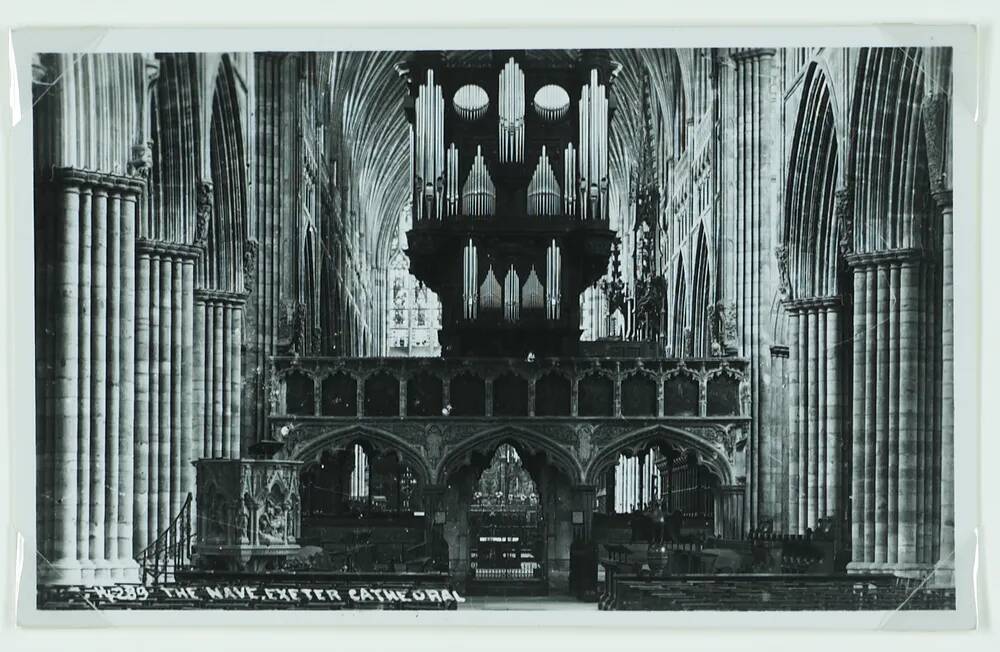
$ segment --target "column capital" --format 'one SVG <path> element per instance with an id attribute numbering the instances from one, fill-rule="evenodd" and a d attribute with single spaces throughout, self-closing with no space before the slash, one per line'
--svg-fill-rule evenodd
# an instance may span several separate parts
<path id="1" fill-rule="evenodd" d="M 120 175 L 81 169 L 73 167 L 53 167 L 46 182 L 68 186 L 97 188 L 105 191 L 116 190 L 126 194 L 141 194 L 145 188 L 145 180 L 139 177 Z"/>
<path id="2" fill-rule="evenodd" d="M 181 259 L 182 261 L 187 259 L 194 260 L 201 256 L 202 251 L 200 248 L 185 244 L 145 238 L 138 238 L 136 242 L 136 248 L 139 253 L 152 254 Z"/>
<path id="3" fill-rule="evenodd" d="M 730 50 L 729 55 L 735 62 L 739 63 L 745 61 L 772 57 L 776 54 L 776 50 L 772 48 L 736 48 Z"/>
<path id="4" fill-rule="evenodd" d="M 948 210 L 953 208 L 953 192 L 951 188 L 937 190 L 931 194 L 940 210 Z"/>
<path id="5" fill-rule="evenodd" d="M 196 288 L 194 294 L 195 302 L 207 303 L 240 307 L 246 303 L 248 296 L 246 292 L 232 292 L 201 288 Z"/>
<path id="6" fill-rule="evenodd" d="M 920 262 L 925 253 L 924 250 L 917 248 L 907 248 L 903 249 L 895 249 L 851 254 L 845 257 L 847 262 L 850 267 L 854 268 L 879 265 L 889 263 L 910 264 Z"/>
<path id="7" fill-rule="evenodd" d="M 789 347 L 785 345 L 772 345 L 770 348 L 770 353 L 772 358 L 789 358 L 790 352 Z"/>
<path id="8" fill-rule="evenodd" d="M 822 309 L 839 308 L 843 303 L 843 297 L 839 296 L 811 297 L 789 300 L 783 302 L 785 309 L 790 312 L 802 312 L 817 309 Z"/>

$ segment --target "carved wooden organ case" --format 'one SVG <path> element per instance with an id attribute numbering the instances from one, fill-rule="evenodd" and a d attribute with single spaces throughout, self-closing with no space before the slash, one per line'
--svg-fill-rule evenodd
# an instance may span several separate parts
<path id="1" fill-rule="evenodd" d="M 608 221 L 608 132 L 614 103 L 610 88 L 612 64 L 604 51 L 540 50 L 430 53 L 416 54 L 405 66 L 410 92 L 406 109 L 411 128 L 413 226 L 407 237 L 412 272 L 438 294 L 442 302 L 441 350 L 445 356 L 536 356 L 576 355 L 580 334 L 579 294 L 605 273 L 614 236 Z"/>

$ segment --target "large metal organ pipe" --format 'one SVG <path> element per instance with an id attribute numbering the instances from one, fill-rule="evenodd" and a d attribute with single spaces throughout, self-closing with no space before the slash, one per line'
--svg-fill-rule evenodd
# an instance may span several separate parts
<path id="1" fill-rule="evenodd" d="M 415 112 L 416 127 L 414 135 L 415 142 L 413 149 L 414 171 L 414 204 L 417 208 L 417 219 L 440 219 L 442 211 L 442 187 L 445 165 L 444 134 L 444 102 L 441 87 L 434 82 L 434 70 L 427 70 L 427 82 L 422 84 L 418 91 Z"/>
<path id="2" fill-rule="evenodd" d="M 481 146 L 477 148 L 477 153 L 462 191 L 462 211 L 464 215 L 473 216 L 490 216 L 495 213 L 496 191 L 492 180 L 486 167 L 485 160 L 481 153 Z"/>
<path id="3" fill-rule="evenodd" d="M 614 472 L 615 486 L 613 491 L 614 501 L 614 512 L 623 514 L 636 510 L 642 510 L 658 497 L 657 484 L 657 471 L 654 452 L 650 450 L 641 455 L 635 456 L 620 455 Z"/>
<path id="4" fill-rule="evenodd" d="M 524 157 L 524 128 L 525 106 L 524 74 L 512 56 L 499 75 L 499 152 L 500 162 L 522 162 Z"/>
<path id="5" fill-rule="evenodd" d="M 463 295 L 464 315 L 466 319 L 476 319 L 478 312 L 478 253 L 475 245 L 470 238 L 464 249 L 463 270 Z"/>
<path id="6" fill-rule="evenodd" d="M 447 168 L 446 179 L 446 194 L 447 214 L 452 215 L 458 213 L 460 196 L 459 191 L 459 158 L 458 151 L 454 143 L 451 143 L 447 152 L 446 159 Z"/>
<path id="7" fill-rule="evenodd" d="M 505 277 L 504 286 L 504 316 L 505 320 L 512 322 L 518 321 L 520 314 L 520 282 L 519 277 L 513 265 L 510 266 Z"/>
<path id="8" fill-rule="evenodd" d="M 563 177 L 564 211 L 566 215 L 576 215 L 576 176 L 577 160 L 576 151 L 572 143 L 568 143 L 565 149 L 563 161 L 564 166 Z"/>
<path id="9" fill-rule="evenodd" d="M 532 216 L 541 215 L 558 215 L 561 211 L 561 190 L 557 181 L 546 152 L 546 148 L 543 144 L 540 156 L 528 188 L 528 214 Z"/>
<path id="10" fill-rule="evenodd" d="M 560 318 L 560 308 L 561 298 L 560 294 L 561 262 L 561 255 L 559 246 L 554 238 L 547 249 L 546 262 L 546 267 L 547 281 L 545 285 L 547 293 L 546 312 L 546 318 L 554 320 Z"/>
<path id="11" fill-rule="evenodd" d="M 582 219 L 607 219 L 608 191 L 608 100 L 606 87 L 598 82 L 598 73 L 596 69 L 591 71 L 590 83 L 582 89 L 579 107 L 579 164 L 581 215 Z"/>

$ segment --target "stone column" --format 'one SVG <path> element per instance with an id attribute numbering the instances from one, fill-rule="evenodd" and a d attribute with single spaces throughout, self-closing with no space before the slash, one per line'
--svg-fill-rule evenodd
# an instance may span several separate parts
<path id="1" fill-rule="evenodd" d="M 916 501 L 920 479 L 918 473 L 920 451 L 918 447 L 918 422 L 922 411 L 917 402 L 917 386 L 920 381 L 917 376 L 918 347 L 927 345 L 918 341 L 918 327 L 919 314 L 922 309 L 920 291 L 920 271 L 917 260 L 911 258 L 902 262 L 901 266 L 894 263 L 894 277 L 899 269 L 900 299 L 898 304 L 900 329 L 899 338 L 899 401 L 898 480 L 897 541 L 898 549 L 897 560 L 902 571 L 910 570 L 917 565 L 917 521 L 919 517 Z"/>
<path id="2" fill-rule="evenodd" d="M 441 550 L 442 545 L 446 546 L 441 531 L 443 524 L 436 523 L 438 513 L 445 514 L 446 510 L 444 500 L 447 487 L 442 484 L 426 484 L 421 488 L 422 500 L 422 507 L 425 512 L 426 524 L 425 542 L 427 555 L 436 561 L 440 560 L 447 563 L 448 553 L 446 549 Z"/>
<path id="3" fill-rule="evenodd" d="M 157 482 L 156 510 L 158 527 L 149 534 L 156 536 L 169 525 L 171 517 L 171 507 L 170 498 L 172 489 L 170 471 L 172 440 L 171 408 L 172 404 L 172 340 L 173 264 L 169 257 L 160 255 L 160 322 L 159 345 L 160 349 L 159 366 L 159 422 L 157 456 L 153 460 L 156 465 L 155 475 Z"/>
<path id="4" fill-rule="evenodd" d="M 242 306 L 234 306 L 232 313 L 232 330 L 228 332 L 232 340 L 231 355 L 232 365 L 231 369 L 230 410 L 231 415 L 230 430 L 230 449 L 232 457 L 237 458 L 241 456 L 241 394 L 242 378 L 242 332 L 243 310 Z M 405 383 L 403 383 L 401 396 L 405 401 Z M 321 406 L 321 400 L 316 400 L 316 407 Z M 399 414 L 405 414 L 402 410 Z"/>
<path id="5" fill-rule="evenodd" d="M 77 481 L 78 465 L 78 433 L 80 418 L 79 384 L 80 273 L 82 207 L 79 184 L 64 180 L 52 190 L 57 196 L 55 221 L 55 321 L 56 331 L 53 370 L 53 417 L 54 423 L 53 492 L 57 497 L 54 503 L 52 564 L 43 568 L 44 582 L 55 584 L 79 584 L 81 580 L 81 566 L 77 548 L 79 486 Z"/>
<path id="6" fill-rule="evenodd" d="M 137 554 L 149 544 L 148 516 L 149 494 L 149 483 L 150 399 L 150 341 L 151 333 L 150 320 L 151 314 L 150 257 L 141 240 L 138 244 L 138 263 L 136 275 L 135 354 L 135 386 L 134 473 L 133 477 L 134 489 L 132 516 L 134 527 L 134 537 L 132 554 Z"/>
<path id="7" fill-rule="evenodd" d="M 104 528 L 103 555 L 109 565 L 108 580 L 115 580 L 120 574 L 118 549 L 119 491 L 119 434 L 121 411 L 121 307 L 122 302 L 121 281 L 121 239 L 122 199 L 121 188 L 114 187 L 108 197 L 107 316 L 107 369 L 106 474 L 103 490 L 106 507 Z"/>
<path id="8" fill-rule="evenodd" d="M 224 355 L 223 356 L 223 381 L 221 385 L 221 395 L 222 427 L 219 433 L 222 440 L 223 457 L 234 458 L 238 456 L 232 448 L 232 410 L 233 402 L 232 397 L 234 386 L 239 381 L 234 378 L 233 360 L 234 356 L 233 345 L 233 306 L 226 302 L 221 307 L 223 318 L 222 338 Z"/>
<path id="9" fill-rule="evenodd" d="M 74 461 L 77 468 L 78 501 L 77 507 L 77 551 L 82 581 L 89 584 L 94 582 L 94 569 L 90 554 L 91 460 L 91 432 L 93 415 L 92 390 L 92 330 L 93 326 L 92 257 L 94 231 L 93 222 L 93 195 L 91 186 L 83 186 L 81 190 L 79 222 L 80 226 L 79 277 L 79 340 L 77 345 L 79 349 L 79 385 L 78 460 Z"/>
<path id="10" fill-rule="evenodd" d="M 93 189 L 93 218 L 91 301 L 92 306 L 91 347 L 91 395 L 92 399 L 90 435 L 91 439 L 89 552 L 91 561 L 94 565 L 94 582 L 103 583 L 110 582 L 110 571 L 104 552 L 106 538 L 105 521 L 105 495 L 107 436 L 107 387 L 108 283 L 107 259 L 108 255 L 108 191 L 102 184 Z"/>
<path id="11" fill-rule="evenodd" d="M 801 532 L 799 515 L 800 477 L 799 457 L 800 453 L 800 427 L 799 414 L 801 410 L 799 386 L 799 362 L 801 354 L 799 350 L 799 313 L 790 309 L 788 326 L 790 359 L 788 367 L 789 417 L 788 458 L 788 483 L 787 532 L 795 534 Z"/>
<path id="12" fill-rule="evenodd" d="M 887 310 L 883 315 L 883 319 L 888 322 L 888 336 L 887 340 L 888 356 L 888 398 L 887 443 L 886 453 L 887 461 L 887 544 L 887 563 L 892 564 L 897 562 L 898 540 L 898 515 L 899 493 L 898 481 L 899 469 L 899 369 L 901 361 L 899 354 L 899 317 L 898 304 L 900 293 L 899 265 L 894 263 L 889 263 L 884 266 L 889 279 L 888 291 L 889 295 Z"/>
<path id="13" fill-rule="evenodd" d="M 748 48 L 730 50 L 730 56 L 735 66 L 734 78 L 735 104 L 739 107 L 735 138 L 735 150 L 738 156 L 734 192 L 736 219 L 744 234 L 750 234 L 749 241 L 737 246 L 736 263 L 735 296 L 740 336 L 740 353 L 750 361 L 751 422 L 749 428 L 748 486 L 747 491 L 749 522 L 756 526 L 759 516 L 763 482 L 768 482 L 760 454 L 760 440 L 769 391 L 770 378 L 764 371 L 763 362 L 771 344 L 770 332 L 763 322 L 773 293 L 769 237 L 777 198 L 773 180 L 777 175 L 778 156 L 774 155 L 772 134 L 778 130 L 779 104 L 775 82 L 775 51 L 771 49 Z"/>
<path id="14" fill-rule="evenodd" d="M 954 586 L 955 550 L 954 521 L 954 333 L 953 328 L 954 312 L 953 265 L 953 219 L 952 194 L 950 190 L 937 193 L 935 197 L 942 214 L 942 273 L 941 278 L 942 306 L 940 331 L 941 343 L 941 399 L 940 404 L 941 416 L 940 475 L 940 536 L 936 582 L 946 586 Z"/>
<path id="15" fill-rule="evenodd" d="M 850 570 L 860 570 L 864 568 L 866 537 L 868 539 L 865 507 L 866 495 L 865 414 L 866 404 L 865 399 L 866 369 L 867 315 L 866 274 L 864 269 L 854 268 L 853 273 L 853 306 L 852 375 L 853 385 L 852 408 L 852 441 L 851 530 L 852 550 Z"/>
<path id="16" fill-rule="evenodd" d="M 149 409 L 149 434 L 147 479 L 148 486 L 146 511 L 148 542 L 152 544 L 159 532 L 158 506 L 160 487 L 158 470 L 160 443 L 160 370 L 162 355 L 160 340 L 161 305 L 160 256 L 154 251 L 150 252 L 150 297 L 149 312 L 150 316 Z"/>
<path id="17" fill-rule="evenodd" d="M 865 484 L 864 488 L 865 504 L 865 567 L 870 569 L 875 560 L 875 550 L 877 534 L 875 525 L 876 515 L 876 482 L 877 470 L 876 453 L 877 443 L 876 420 L 876 394 L 878 331 L 877 324 L 878 312 L 877 274 L 873 266 L 862 267 L 865 277 L 865 295 L 867 300 L 865 310 L 866 338 L 865 346 L 866 356 L 864 369 L 865 383 L 864 432 L 865 460 Z"/>
<path id="18" fill-rule="evenodd" d="M 836 519 L 838 526 L 842 521 L 844 504 L 841 490 L 842 468 L 842 435 L 841 431 L 842 407 L 842 397 L 848 389 L 843 387 L 840 368 L 842 358 L 841 345 L 839 305 L 826 308 L 826 392 L 824 400 L 826 415 L 826 499 L 825 514 Z"/>
<path id="19" fill-rule="evenodd" d="M 206 337 L 206 305 L 203 297 L 192 289 L 194 295 L 193 316 L 193 336 L 192 340 L 193 354 L 193 375 L 191 393 L 192 427 L 192 457 L 197 458 L 211 458 L 211 448 L 207 441 L 207 414 L 205 397 L 206 387 L 206 351 L 209 343 Z"/>
<path id="20" fill-rule="evenodd" d="M 808 348 L 809 344 L 808 316 L 805 312 L 801 312 L 798 319 L 797 356 L 799 395 L 798 424 L 798 464 L 799 474 L 798 513 L 799 533 L 803 533 L 809 526 L 808 502 L 809 492 L 809 477 L 810 425 L 808 400 L 809 374 Z"/>
<path id="21" fill-rule="evenodd" d="M 210 305 L 214 314 L 212 323 L 214 331 L 211 335 L 213 339 L 213 380 L 212 393 L 213 429 L 212 433 L 213 449 L 213 457 L 229 457 L 228 447 L 224 443 L 222 435 L 224 426 L 223 413 L 223 388 L 225 380 L 224 373 L 225 354 L 224 345 L 224 309 L 221 303 L 216 302 Z"/>
<path id="22" fill-rule="evenodd" d="M 181 482 L 183 458 L 184 440 L 189 437 L 189 430 L 185 432 L 181 407 L 182 403 L 183 383 L 185 369 L 183 352 L 184 302 L 184 272 L 182 259 L 176 254 L 171 257 L 172 272 L 170 334 L 170 454 L 169 461 L 170 495 L 167 523 L 171 522 L 183 503 L 183 488 Z"/>
<path id="23" fill-rule="evenodd" d="M 807 459 L 808 469 L 806 476 L 808 487 L 806 509 L 806 528 L 815 528 L 819 516 L 818 509 L 818 469 L 819 459 L 818 454 L 820 438 L 819 428 L 818 389 L 818 373 L 819 365 L 818 346 L 819 340 L 817 311 L 815 307 L 811 306 L 804 311 L 807 318 L 807 345 L 806 353 L 803 357 L 808 367 L 807 375 L 808 381 L 806 389 L 807 395 L 805 402 L 807 406 L 807 439 L 808 455 Z"/>
<path id="24" fill-rule="evenodd" d="M 876 470 L 875 493 L 875 563 L 884 566 L 888 559 L 888 476 L 889 378 L 889 324 L 888 315 L 891 301 L 888 269 L 882 264 L 876 267 L 877 281 L 877 315 L 871 322 L 877 333 L 876 412 Z"/>
<path id="25" fill-rule="evenodd" d="M 121 249 L 120 267 L 121 304 L 119 321 L 110 323 L 119 329 L 120 360 L 121 370 L 118 429 L 118 502 L 116 566 L 115 580 L 122 582 L 138 582 L 137 566 L 134 560 L 133 535 L 141 520 L 134 519 L 134 474 L 137 469 L 135 449 L 139 430 L 136 415 L 136 356 L 137 336 L 136 305 L 139 300 L 136 295 L 136 270 L 135 237 L 138 202 L 143 188 L 136 183 L 122 196 L 121 209 L 120 245 Z"/>
<path id="26" fill-rule="evenodd" d="M 221 447 L 215 438 L 215 418 L 214 399 L 215 377 L 215 309 L 212 303 L 204 298 L 205 314 L 205 329 L 201 336 L 204 342 L 205 360 L 205 390 L 203 395 L 204 403 L 204 437 L 205 457 L 214 458 L 221 458 Z"/>
<path id="27" fill-rule="evenodd" d="M 178 498 L 182 505 L 188 494 L 195 492 L 195 481 L 193 461 L 202 455 L 201 441 L 194 428 L 195 416 L 193 405 L 195 397 L 194 390 L 194 377 L 197 372 L 198 363 L 194 353 L 194 331 L 195 315 L 194 292 L 194 273 L 195 259 L 188 258 L 183 261 L 182 274 L 182 298 L 183 304 L 181 353 L 183 361 L 182 396 L 180 408 L 181 422 L 180 487 Z"/>

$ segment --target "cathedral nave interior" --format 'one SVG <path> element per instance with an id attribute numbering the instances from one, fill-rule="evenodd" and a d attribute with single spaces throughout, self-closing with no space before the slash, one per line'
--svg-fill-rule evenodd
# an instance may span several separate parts
<path id="1" fill-rule="evenodd" d="M 37 559 L 40 583 L 52 586 L 168 581 L 200 571 L 441 573 L 456 589 L 473 594 L 573 595 L 608 608 L 626 608 L 630 576 L 745 575 L 888 578 L 954 591 L 951 64 L 948 48 L 701 48 L 697 49 L 260 53 L 40 54 L 34 60 Z"/>

